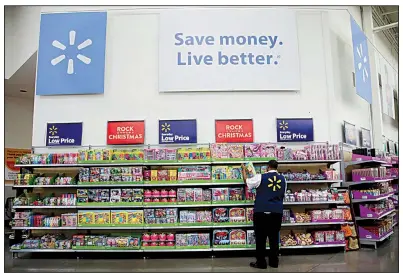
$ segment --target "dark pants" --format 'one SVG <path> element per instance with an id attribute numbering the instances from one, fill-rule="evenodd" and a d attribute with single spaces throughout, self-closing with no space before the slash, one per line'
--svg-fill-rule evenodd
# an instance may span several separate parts
<path id="1" fill-rule="evenodd" d="M 255 212 L 253 218 L 254 216 L 254 227 L 256 242 L 256 258 L 258 264 L 266 264 L 265 256 L 266 250 L 266 238 L 269 237 L 269 243 L 270 247 L 269 252 L 269 264 L 276 266 L 278 265 L 279 247 L 279 232 L 281 227 L 282 219 L 282 213 L 272 213 L 268 214 L 261 212 Z"/>

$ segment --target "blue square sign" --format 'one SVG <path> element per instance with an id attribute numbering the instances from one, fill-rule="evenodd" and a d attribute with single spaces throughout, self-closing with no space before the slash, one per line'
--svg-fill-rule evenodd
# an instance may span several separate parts
<path id="1" fill-rule="evenodd" d="M 361 97 L 371 104 L 372 102 L 371 75 L 369 59 L 367 38 L 359 26 L 355 21 L 352 16 L 350 16 L 352 37 L 355 73 L 356 93 Z"/>
<path id="2" fill-rule="evenodd" d="M 106 38 L 107 12 L 75 12 L 73 13 L 64 13 L 42 14 L 41 18 L 37 68 L 36 91 L 36 95 L 58 95 L 81 94 L 95 94 L 104 93 L 105 50 Z"/>

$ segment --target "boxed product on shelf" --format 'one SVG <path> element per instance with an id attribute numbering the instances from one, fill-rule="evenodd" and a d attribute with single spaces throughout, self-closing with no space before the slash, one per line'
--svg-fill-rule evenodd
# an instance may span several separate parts
<path id="1" fill-rule="evenodd" d="M 210 234 L 208 233 L 189 233 L 187 234 L 176 234 L 176 248 L 209 248 L 210 246 Z"/>
<path id="2" fill-rule="evenodd" d="M 387 176 L 386 167 L 379 167 L 375 168 L 368 168 L 356 169 L 352 170 L 352 180 L 357 182 L 361 181 L 365 181 L 367 180 L 369 181 L 381 178 L 386 178 Z"/>
<path id="3" fill-rule="evenodd" d="M 143 180 L 142 168 L 140 167 L 95 167 L 91 168 L 81 168 L 79 174 L 79 182 L 83 183 L 86 182 L 139 182 Z"/>
<path id="4" fill-rule="evenodd" d="M 229 222 L 246 222 L 246 212 L 245 208 L 230 208 L 229 211 Z"/>
<path id="5" fill-rule="evenodd" d="M 287 190 L 284 197 L 284 202 L 314 202 L 337 201 L 344 201 L 346 193 L 339 192 L 336 188 L 332 188 L 330 189 L 306 189 L 298 191 L 299 192 L 292 193 L 291 190 Z"/>
<path id="6" fill-rule="evenodd" d="M 20 157 L 16 159 L 16 163 L 17 165 L 21 164 L 22 165 L 33 164 L 37 165 L 56 164 L 75 164 L 77 163 L 78 153 L 55 153 L 51 154 L 27 154 Z"/>
<path id="7" fill-rule="evenodd" d="M 256 169 L 253 163 L 251 162 L 247 162 L 245 165 L 246 169 L 246 173 L 248 177 L 249 178 L 250 178 L 256 175 L 257 173 Z M 259 168 L 259 172 L 261 172 L 260 170 Z"/>
<path id="8" fill-rule="evenodd" d="M 256 243 L 256 239 L 255 235 L 254 230 L 248 230 L 246 231 L 247 233 L 247 243 L 246 241 L 247 246 L 251 247 L 255 247 Z"/>
<path id="9" fill-rule="evenodd" d="M 220 247 L 230 245 L 230 241 L 229 230 L 224 229 L 222 230 L 214 230 L 213 233 L 213 237 L 212 242 L 213 240 L 213 247 Z"/>
<path id="10" fill-rule="evenodd" d="M 230 240 L 230 245 L 242 246 L 246 246 L 246 233 L 244 230 L 238 229 L 232 229 L 229 234 Z"/>
<path id="11" fill-rule="evenodd" d="M 171 248 L 175 247 L 175 234 L 173 233 L 144 233 L 142 236 L 142 246 L 145 247 L 171 247 Z"/>
<path id="12" fill-rule="evenodd" d="M 57 185 L 75 185 L 76 183 L 76 181 L 71 177 L 61 176 L 57 176 L 55 179 L 54 184 Z"/>
<path id="13" fill-rule="evenodd" d="M 204 190 L 201 188 L 178 188 L 177 195 L 177 200 L 179 203 L 192 202 L 207 202 L 207 203 L 211 202 L 211 190 L 209 189 Z"/>
<path id="14" fill-rule="evenodd" d="M 210 149 L 206 147 L 202 147 L 198 148 L 194 147 L 189 147 L 191 148 L 179 148 L 178 151 L 177 156 L 178 154 L 178 160 L 181 161 L 194 160 L 209 161 L 211 160 L 211 156 Z"/>
<path id="15" fill-rule="evenodd" d="M 229 212 L 228 208 L 214 208 L 212 212 L 213 221 L 214 223 L 218 223 L 229 222 Z"/>
<path id="16" fill-rule="evenodd" d="M 326 209 L 322 210 L 312 210 L 311 212 L 311 216 L 312 222 L 323 222 L 340 221 L 344 221 L 344 211 L 341 209 Z"/>
<path id="17" fill-rule="evenodd" d="M 177 208 L 160 208 L 158 209 L 144 209 L 144 220 L 146 225 L 155 224 L 177 224 L 178 212 Z"/>
<path id="18" fill-rule="evenodd" d="M 245 199 L 244 189 L 242 188 L 212 188 L 212 201 L 215 202 L 220 202 L 233 201 L 231 202 L 240 201 L 244 201 Z"/>
<path id="19" fill-rule="evenodd" d="M 212 221 L 212 212 L 209 210 L 205 210 L 201 211 L 197 210 L 181 210 L 179 213 L 179 222 L 182 224 L 197 223 L 202 224 L 207 223 L 211 223 Z"/>
<path id="20" fill-rule="evenodd" d="M 210 145 L 211 155 L 212 159 L 243 159 L 244 157 L 244 150 L 243 145 L 239 144 L 235 144 L 217 143 L 213 143 Z"/>
<path id="21" fill-rule="evenodd" d="M 62 226 L 69 227 L 73 227 L 77 226 L 77 213 L 68 213 L 64 214 L 61 214 L 61 220 Z"/>
<path id="22" fill-rule="evenodd" d="M 182 181 L 183 180 L 211 180 L 211 167 L 209 166 L 182 166 L 178 168 L 178 180 Z"/>
<path id="23" fill-rule="evenodd" d="M 262 158 L 267 159 L 271 158 L 276 159 L 276 146 L 275 144 L 267 143 L 254 143 L 252 144 L 245 144 L 244 147 L 244 151 L 245 157 L 246 159 L 250 158 L 257 159 Z"/>
<path id="24" fill-rule="evenodd" d="M 119 236 L 117 237 L 113 236 L 107 236 L 105 242 L 105 247 L 106 249 L 123 248 L 127 248 L 138 249 L 140 246 L 140 238 L 136 236 Z"/>
<path id="25" fill-rule="evenodd" d="M 59 234 L 46 234 L 42 236 L 40 240 L 40 248 L 43 249 L 55 249 L 56 247 L 56 241 L 60 240 L 65 239 L 64 236 L 63 236 Z"/>
<path id="26" fill-rule="evenodd" d="M 253 222 L 253 217 L 254 209 L 253 207 L 249 207 L 247 208 L 246 209 L 246 222 Z"/>
<path id="27" fill-rule="evenodd" d="M 161 148 L 150 148 L 148 149 L 144 149 L 144 159 L 147 161 L 175 161 L 177 158 L 177 150 L 175 149 Z"/>
<path id="28" fill-rule="evenodd" d="M 304 246 L 312 245 L 314 242 L 311 233 L 296 233 L 295 236 L 297 244 L 297 245 Z"/>
<path id="29" fill-rule="evenodd" d="M 345 235 L 343 231 L 335 230 L 331 230 L 329 231 L 315 231 L 314 234 L 314 244 L 318 245 L 325 244 L 340 244 L 345 242 Z"/>
<path id="30" fill-rule="evenodd" d="M 110 210 L 78 210 L 78 222 L 79 226 L 90 225 L 106 225 L 110 224 Z"/>
<path id="31" fill-rule="evenodd" d="M 365 204 L 360 204 L 359 207 L 360 215 L 361 217 L 372 218 L 378 218 L 383 214 L 394 209 L 395 207 L 392 200 L 382 200 L 377 203 Z"/>
<path id="32" fill-rule="evenodd" d="M 241 166 L 213 166 L 212 169 L 212 177 L 213 181 L 216 180 L 242 180 L 242 177 Z"/>
<path id="33" fill-rule="evenodd" d="M 31 203 L 30 205 L 35 206 L 72 206 L 76 205 L 76 194 L 62 194 L 62 195 L 58 197 L 52 196 L 41 198 L 38 196 L 36 200 Z"/>
<path id="34" fill-rule="evenodd" d="M 177 198 L 177 193 L 176 189 L 171 189 L 169 190 L 156 188 L 158 189 L 148 189 L 144 190 L 144 201 L 146 205 L 150 203 L 172 203 L 176 202 Z"/>
<path id="35" fill-rule="evenodd" d="M 68 239 L 64 239 L 66 240 L 56 240 L 55 245 L 55 249 L 63 250 L 64 249 L 71 249 L 72 247 L 72 240 Z"/>

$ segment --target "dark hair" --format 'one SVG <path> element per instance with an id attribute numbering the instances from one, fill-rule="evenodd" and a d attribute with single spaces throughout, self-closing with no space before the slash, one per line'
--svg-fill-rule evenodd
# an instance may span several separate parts
<path id="1" fill-rule="evenodd" d="M 269 168 L 272 169 L 277 169 L 278 167 L 278 162 L 275 160 L 270 160 L 268 163 Z"/>

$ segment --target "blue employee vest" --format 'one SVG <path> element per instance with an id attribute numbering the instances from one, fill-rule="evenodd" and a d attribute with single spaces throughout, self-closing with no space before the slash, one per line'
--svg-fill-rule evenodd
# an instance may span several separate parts
<path id="1" fill-rule="evenodd" d="M 276 172 L 269 172 L 261 175 L 261 182 L 259 186 L 256 191 L 256 197 L 254 207 L 254 212 L 264 212 L 283 213 L 283 200 L 286 186 L 286 182 L 284 176 L 279 174 Z"/>

